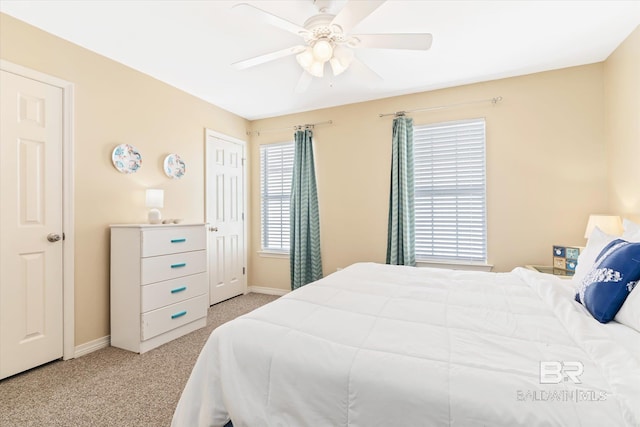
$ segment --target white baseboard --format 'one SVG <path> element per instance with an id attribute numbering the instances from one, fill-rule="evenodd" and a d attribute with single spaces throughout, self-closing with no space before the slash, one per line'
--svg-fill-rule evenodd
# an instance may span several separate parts
<path id="1" fill-rule="evenodd" d="M 251 292 L 264 294 L 282 296 L 290 292 L 289 290 L 279 289 L 281 288 L 275 288 L 256 286 L 248 286 L 246 291 Z"/>
<path id="2" fill-rule="evenodd" d="M 110 337 L 109 335 L 77 346 L 76 345 L 74 353 L 74 358 L 77 358 L 86 355 L 90 353 L 110 346 Z"/>

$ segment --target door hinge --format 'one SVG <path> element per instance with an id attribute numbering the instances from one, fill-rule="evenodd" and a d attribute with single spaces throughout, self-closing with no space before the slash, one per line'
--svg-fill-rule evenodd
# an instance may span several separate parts
<path id="1" fill-rule="evenodd" d="M 245 216 L 244 211 L 241 215 L 242 222 L 243 220 L 244 222 Z"/>
<path id="2" fill-rule="evenodd" d="M 243 267 L 243 273 L 241 274 L 245 275 L 246 273 L 246 269 L 247 268 Z"/>

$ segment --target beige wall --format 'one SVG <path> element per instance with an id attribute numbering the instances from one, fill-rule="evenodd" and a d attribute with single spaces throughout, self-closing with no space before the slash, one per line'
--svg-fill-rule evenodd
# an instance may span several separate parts
<path id="1" fill-rule="evenodd" d="M 182 218 L 188 221 L 204 221 L 204 141 L 205 127 L 244 140 L 248 121 L 122 65 L 27 25 L 4 14 L 0 14 L 0 55 L 2 59 L 75 83 L 75 112 L 74 116 L 75 150 L 75 302 L 76 346 L 109 335 L 109 224 L 146 222 L 146 209 L 144 205 L 144 189 L 151 187 L 165 189 L 165 207 L 162 211 L 164 218 Z M 133 175 L 120 174 L 112 165 L 110 158 L 112 149 L 120 143 L 134 144 L 143 156 L 143 167 Z M 162 160 L 169 153 L 178 153 L 187 165 L 186 175 L 181 180 L 171 180 L 162 173 Z"/>
<path id="2" fill-rule="evenodd" d="M 527 263 L 550 264 L 552 244 L 584 245 L 583 235 L 588 213 L 608 211 L 606 152 L 604 142 L 603 67 L 602 63 L 441 90 L 409 95 L 251 122 L 253 130 L 264 130 L 251 138 L 250 158 L 259 159 L 259 144 L 291 140 L 293 131 L 263 132 L 270 129 L 289 128 L 294 125 L 332 120 L 334 124 L 315 128 L 315 146 L 319 193 L 322 255 L 325 275 L 356 261 L 385 262 L 392 118 L 379 118 L 377 114 L 457 103 L 502 96 L 504 100 L 494 107 L 490 103 L 412 114 L 415 125 L 477 117 L 486 117 L 487 149 L 488 254 L 495 271 L 505 271 Z M 257 256 L 260 246 L 260 211 L 255 209 L 251 211 L 250 285 L 289 288 L 289 260 Z M 252 206 L 259 206 L 259 162 L 255 159 L 251 164 Z"/>
<path id="3" fill-rule="evenodd" d="M 640 27 L 637 27 L 633 33 L 611 54 L 604 64 L 605 122 L 605 138 L 607 142 L 609 161 L 609 180 L 612 210 L 617 213 L 640 220 Z"/>
<path id="4" fill-rule="evenodd" d="M 488 260 L 501 272 L 526 263 L 548 263 L 552 243 L 581 244 L 587 214 L 595 212 L 640 212 L 637 188 L 640 178 L 631 159 L 638 159 L 638 73 L 639 33 L 638 29 L 605 63 L 573 68 L 261 120 L 252 123 L 133 70 L 8 17 L 0 13 L 0 54 L 1 58 L 75 83 L 76 346 L 109 334 L 108 223 L 144 222 L 146 213 L 143 200 L 145 187 L 165 188 L 164 216 L 192 221 L 204 220 L 204 127 L 244 140 L 246 126 L 263 132 L 252 137 L 249 147 L 250 226 L 249 285 L 289 289 L 289 260 L 257 256 L 260 246 L 259 178 L 259 145 L 292 139 L 292 125 L 332 120 L 334 124 L 315 128 L 316 158 L 320 201 L 322 250 L 325 275 L 356 261 L 384 261 L 386 245 L 391 118 L 379 118 L 377 114 L 502 96 L 504 100 L 498 105 L 485 104 L 412 114 L 416 125 L 483 116 L 487 121 Z M 110 163 L 110 152 L 119 143 L 133 143 L 144 156 L 143 168 L 134 175 L 119 174 Z M 171 181 L 161 171 L 162 158 L 175 151 L 187 162 L 187 174 L 182 180 Z M 613 170 L 608 180 L 607 154 Z"/>

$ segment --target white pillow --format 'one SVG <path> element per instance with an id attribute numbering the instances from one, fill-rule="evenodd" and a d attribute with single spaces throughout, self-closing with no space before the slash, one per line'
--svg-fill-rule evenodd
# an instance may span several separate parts
<path id="1" fill-rule="evenodd" d="M 640 225 L 627 219 L 623 219 L 623 227 L 624 231 L 622 237 L 622 238 L 628 241 L 635 242 L 640 242 Z"/>
<path id="2" fill-rule="evenodd" d="M 574 288 L 578 289 L 580 286 L 583 279 L 590 271 L 595 262 L 596 259 L 603 249 L 612 241 L 618 238 L 617 236 L 610 235 L 602 231 L 596 226 L 591 233 L 586 246 L 580 253 L 574 275 L 572 281 Z"/>
<path id="3" fill-rule="evenodd" d="M 627 241 L 632 242 L 640 242 L 640 231 L 638 231 L 638 232 L 634 234 L 624 235 L 620 238 L 622 238 Z"/>
<path id="4" fill-rule="evenodd" d="M 618 322 L 634 329 L 640 332 L 640 286 L 636 285 L 634 289 L 627 297 L 614 319 Z"/>

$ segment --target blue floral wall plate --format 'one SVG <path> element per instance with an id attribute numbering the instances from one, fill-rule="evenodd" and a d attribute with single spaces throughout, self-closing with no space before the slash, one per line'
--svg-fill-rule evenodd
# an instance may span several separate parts
<path id="1" fill-rule="evenodd" d="M 141 155 L 136 148 L 128 144 L 121 144 L 116 146 L 112 153 L 112 161 L 115 168 L 122 173 L 131 174 L 129 173 L 134 173 L 141 167 L 142 161 Z"/>
<path id="2" fill-rule="evenodd" d="M 164 168 L 165 174 L 169 177 L 174 179 L 178 179 L 185 175 L 186 170 L 186 166 L 184 162 L 178 154 L 170 154 L 165 158 L 164 163 Z"/>

